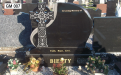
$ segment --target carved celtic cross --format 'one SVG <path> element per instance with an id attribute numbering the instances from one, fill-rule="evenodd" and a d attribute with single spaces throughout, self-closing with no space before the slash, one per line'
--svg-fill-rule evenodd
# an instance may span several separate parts
<path id="1" fill-rule="evenodd" d="M 30 12 L 30 19 L 39 19 L 38 26 L 38 46 L 36 47 L 48 47 L 47 42 L 46 30 L 46 26 L 45 21 L 48 19 L 52 19 L 50 20 L 54 19 L 54 12 L 51 12 L 45 13 L 46 3 L 38 3 L 38 7 L 39 11 L 38 13 L 34 12 Z"/>

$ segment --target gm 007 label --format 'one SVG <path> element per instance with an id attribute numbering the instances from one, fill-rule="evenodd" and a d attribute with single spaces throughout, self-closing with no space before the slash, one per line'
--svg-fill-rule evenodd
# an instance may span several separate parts
<path id="1" fill-rule="evenodd" d="M 5 3 L 4 8 L 7 9 L 21 9 L 22 7 L 21 3 Z"/>

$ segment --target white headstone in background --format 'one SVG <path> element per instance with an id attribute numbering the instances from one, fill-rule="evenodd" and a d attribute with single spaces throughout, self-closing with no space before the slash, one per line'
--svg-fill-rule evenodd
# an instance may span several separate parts
<path id="1" fill-rule="evenodd" d="M 58 0 L 55 2 L 66 2 L 66 0 Z"/>
<path id="2" fill-rule="evenodd" d="M 116 14 L 115 12 L 116 17 L 121 17 L 121 9 L 119 1 L 118 2 L 116 9 Z"/>
<path id="3" fill-rule="evenodd" d="M 105 0 L 100 0 L 100 4 L 105 4 Z"/>
<path id="4" fill-rule="evenodd" d="M 82 0 L 82 4 L 85 4 L 85 0 Z"/>

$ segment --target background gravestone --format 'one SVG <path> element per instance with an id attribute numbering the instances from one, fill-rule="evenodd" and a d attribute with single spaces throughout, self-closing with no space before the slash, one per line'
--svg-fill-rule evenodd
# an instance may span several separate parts
<path id="1" fill-rule="evenodd" d="M 110 1 L 116 1 L 114 2 L 118 3 L 118 0 L 107 0 Z M 119 0 L 119 1 L 120 1 L 121 0 Z"/>
<path id="2" fill-rule="evenodd" d="M 95 16 L 94 21 L 94 34 L 95 34 L 94 36 L 93 47 L 96 52 L 120 52 L 121 50 L 121 18 L 119 17 L 120 18 L 116 17 L 107 17 L 101 18 L 103 17 L 98 17 L 96 18 Z"/>
<path id="3" fill-rule="evenodd" d="M 0 47 L 17 47 L 26 46 L 31 44 L 30 40 L 31 28 L 31 22 L 29 18 L 29 15 L 27 14 L 21 13 L 23 14 L 17 15 L 0 15 L 0 29 L 1 27 L 0 32 L 0 38 L 1 44 L 0 42 Z"/>
<path id="4" fill-rule="evenodd" d="M 98 4 L 99 4 L 100 0 L 93 0 L 93 4 L 94 6 Z"/>
<path id="5" fill-rule="evenodd" d="M 3 15 L 2 6 L 0 3 L 0 15 Z"/>
<path id="6" fill-rule="evenodd" d="M 31 3 L 27 4 L 22 4 L 22 9 L 14 9 L 15 12 L 14 13 L 15 15 L 20 13 L 21 12 L 28 13 L 29 15 L 29 11 L 33 11 L 37 6 L 37 4 L 35 3 L 29 4 Z"/>
<path id="7" fill-rule="evenodd" d="M 32 3 L 38 3 L 40 1 L 36 0 L 32 0 Z"/>
<path id="8" fill-rule="evenodd" d="M 83 4 L 82 3 L 82 0 L 76 0 L 79 1 L 79 5 Z"/>
<path id="9" fill-rule="evenodd" d="M 116 3 L 115 1 L 108 1 L 107 4 L 107 12 L 106 16 L 115 16 Z"/>
<path id="10" fill-rule="evenodd" d="M 101 11 L 102 10 L 98 9 L 96 11 L 92 9 L 87 9 L 87 10 L 90 14 L 92 19 L 95 17 L 101 17 Z"/>
<path id="11" fill-rule="evenodd" d="M 32 0 L 26 0 L 26 3 L 32 3 Z"/>
<path id="12" fill-rule="evenodd" d="M 68 0 L 68 2 L 73 3 L 74 0 Z"/>

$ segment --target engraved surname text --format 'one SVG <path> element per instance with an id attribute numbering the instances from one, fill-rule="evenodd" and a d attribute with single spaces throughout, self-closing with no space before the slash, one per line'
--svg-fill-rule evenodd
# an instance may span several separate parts
<path id="1" fill-rule="evenodd" d="M 59 63 L 59 60 L 61 59 L 50 59 L 50 63 Z M 71 59 L 64 59 L 65 63 L 68 63 L 66 62 L 70 63 L 71 61 Z"/>

